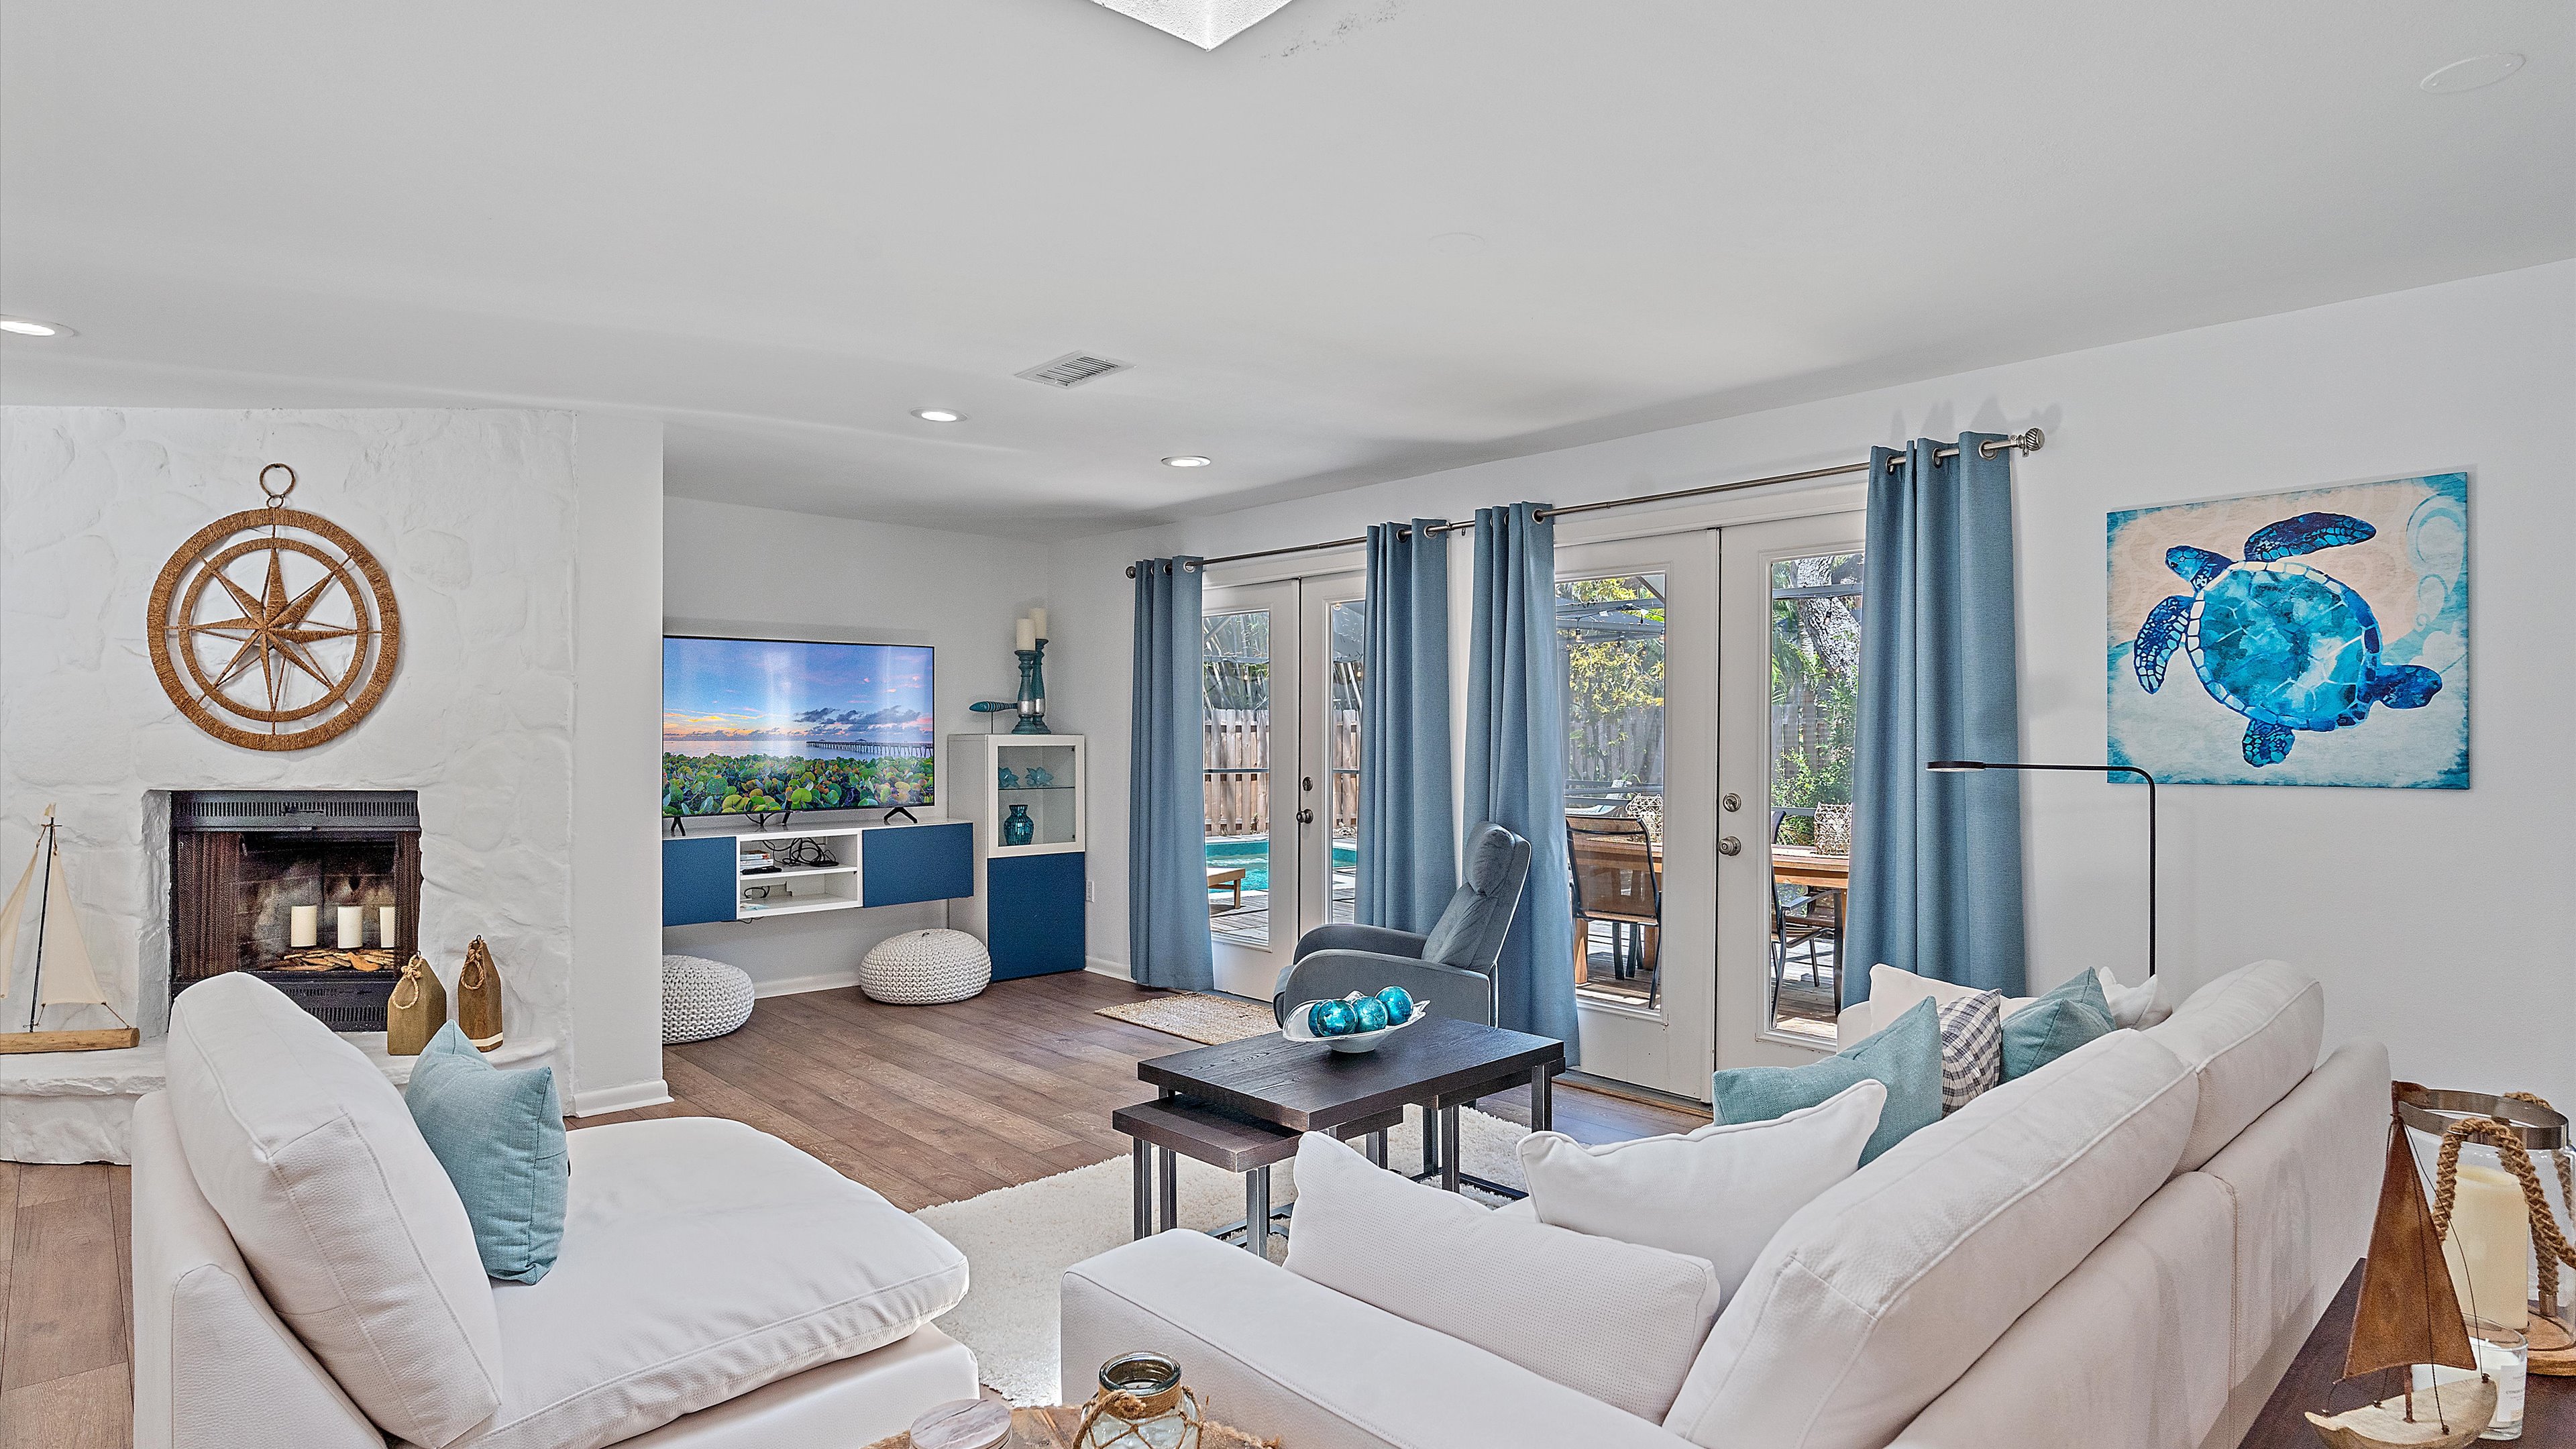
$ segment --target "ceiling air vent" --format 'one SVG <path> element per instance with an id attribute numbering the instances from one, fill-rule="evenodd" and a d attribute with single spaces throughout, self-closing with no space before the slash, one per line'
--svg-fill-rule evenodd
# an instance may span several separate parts
<path id="1" fill-rule="evenodd" d="M 1131 364 L 1079 352 L 1074 352 L 1012 374 L 1016 377 L 1058 388 L 1071 388 L 1109 374 L 1129 369 Z"/>

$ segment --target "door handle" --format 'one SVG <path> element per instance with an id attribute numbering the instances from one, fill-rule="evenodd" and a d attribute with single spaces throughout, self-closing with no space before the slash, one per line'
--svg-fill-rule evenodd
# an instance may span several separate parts
<path id="1" fill-rule="evenodd" d="M 1728 836 L 1721 839 L 1717 847 L 1721 855 L 1732 857 L 1740 854 L 1743 848 L 1740 839 L 1733 836 Z"/>
<path id="2" fill-rule="evenodd" d="M 1295 816 L 1296 822 L 1302 826 L 1312 825 L 1314 818 L 1314 812 L 1310 809 L 1300 809 Z"/>

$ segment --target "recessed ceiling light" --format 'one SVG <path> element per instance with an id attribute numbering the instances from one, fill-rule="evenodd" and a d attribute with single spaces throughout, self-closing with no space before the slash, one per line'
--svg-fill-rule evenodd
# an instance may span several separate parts
<path id="1" fill-rule="evenodd" d="M 0 330 L 13 334 L 37 337 L 72 336 L 78 334 L 72 329 L 60 324 L 13 316 L 0 317 Z"/>
<path id="2" fill-rule="evenodd" d="M 2449 94 L 2480 88 L 2500 82 L 2518 71 L 2525 62 L 2525 57 L 2517 53 L 2494 53 L 2467 58 L 2436 69 L 2419 82 L 2419 88 L 2428 93 Z"/>
<path id="3" fill-rule="evenodd" d="M 1487 250 L 1487 240 L 1481 236 L 1470 232 L 1458 231 L 1433 236 L 1428 242 L 1431 249 L 1443 255 L 1464 257 L 1480 254 Z"/>
<path id="4" fill-rule="evenodd" d="M 1213 459 L 1199 455 L 1177 455 L 1165 457 L 1161 460 L 1165 465 L 1177 468 L 1198 468 L 1212 465 Z"/>
<path id="5" fill-rule="evenodd" d="M 949 410 L 930 408 L 912 410 L 912 416 L 922 420 L 937 423 L 951 423 L 963 420 L 964 414 Z"/>

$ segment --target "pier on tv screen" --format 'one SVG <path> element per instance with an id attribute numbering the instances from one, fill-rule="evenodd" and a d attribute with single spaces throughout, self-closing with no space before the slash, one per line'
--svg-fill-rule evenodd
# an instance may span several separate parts
<path id="1" fill-rule="evenodd" d="M 934 649 L 926 646 L 668 636 L 664 640 L 663 814 L 689 816 L 890 807 L 934 802 Z"/>

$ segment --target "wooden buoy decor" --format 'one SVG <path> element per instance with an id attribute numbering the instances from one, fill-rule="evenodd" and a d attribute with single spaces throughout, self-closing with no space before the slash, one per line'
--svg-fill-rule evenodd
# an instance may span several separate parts
<path id="1" fill-rule="evenodd" d="M 495 964 L 485 941 L 479 935 L 471 941 L 457 983 L 456 1024 L 478 1050 L 488 1053 L 503 1044 L 503 1018 L 500 982 Z"/>

